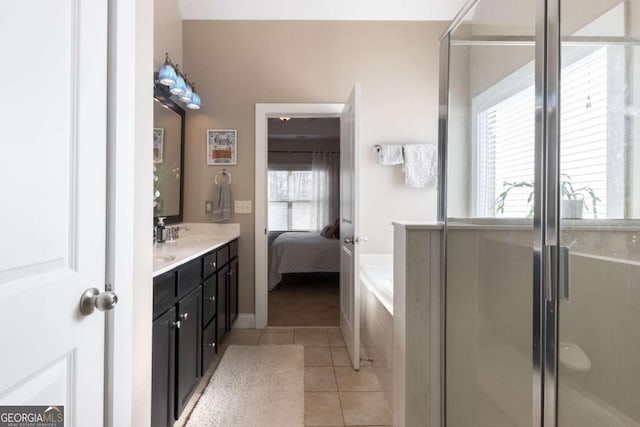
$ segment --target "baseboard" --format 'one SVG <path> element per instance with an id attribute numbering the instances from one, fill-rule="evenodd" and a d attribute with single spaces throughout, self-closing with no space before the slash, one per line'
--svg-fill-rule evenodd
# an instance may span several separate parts
<path id="1" fill-rule="evenodd" d="M 233 329 L 255 329 L 256 322 L 254 313 L 239 313 L 237 318 L 234 322 Z"/>

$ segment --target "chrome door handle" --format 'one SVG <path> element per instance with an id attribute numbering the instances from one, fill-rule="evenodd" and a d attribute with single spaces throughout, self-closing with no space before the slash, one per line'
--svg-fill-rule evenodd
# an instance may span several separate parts
<path id="1" fill-rule="evenodd" d="M 347 244 L 358 244 L 367 242 L 369 240 L 365 237 L 361 236 L 346 236 L 344 239 L 344 243 Z"/>
<path id="2" fill-rule="evenodd" d="M 118 299 L 117 295 L 111 291 L 100 292 L 97 288 L 89 288 L 82 294 L 79 305 L 81 313 L 86 316 L 92 314 L 97 309 L 100 311 L 110 311 L 117 305 Z"/>

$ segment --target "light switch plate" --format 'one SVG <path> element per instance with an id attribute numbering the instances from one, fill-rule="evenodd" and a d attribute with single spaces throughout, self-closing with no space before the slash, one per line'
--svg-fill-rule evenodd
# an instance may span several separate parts
<path id="1" fill-rule="evenodd" d="M 252 201 L 235 201 L 234 210 L 235 213 L 240 214 L 250 214 L 252 211 Z"/>
<path id="2" fill-rule="evenodd" d="M 205 201 L 205 213 L 212 213 L 213 207 L 213 201 Z"/>

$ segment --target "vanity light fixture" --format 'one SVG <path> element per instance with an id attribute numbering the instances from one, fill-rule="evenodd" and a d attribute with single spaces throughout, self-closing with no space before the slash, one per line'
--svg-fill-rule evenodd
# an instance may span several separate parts
<path id="1" fill-rule="evenodd" d="M 165 62 L 160 68 L 158 75 L 159 82 L 166 86 L 170 86 L 175 84 L 177 79 L 176 71 L 169 57 L 169 53 L 166 53 Z"/>
<path id="2" fill-rule="evenodd" d="M 164 64 L 161 66 L 157 76 L 157 83 L 168 87 L 169 92 L 179 99 L 178 100 L 186 104 L 187 108 L 194 109 L 200 109 L 201 105 L 200 97 L 195 91 L 195 83 L 190 83 L 185 74 L 181 73 L 177 64 L 174 65 L 170 58 L 168 53 L 166 53 Z"/>
<path id="3" fill-rule="evenodd" d="M 194 82 L 193 88 L 193 92 L 191 100 L 186 104 L 187 108 L 196 110 L 201 108 L 201 102 L 200 97 L 195 91 L 195 84 Z"/>

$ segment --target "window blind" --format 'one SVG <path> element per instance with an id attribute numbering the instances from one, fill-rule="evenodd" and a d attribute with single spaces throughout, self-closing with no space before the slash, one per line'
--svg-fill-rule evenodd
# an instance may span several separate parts
<path id="1" fill-rule="evenodd" d="M 506 183 L 533 182 L 535 155 L 535 99 L 534 86 L 530 86 L 477 113 L 477 139 L 476 162 L 477 166 L 476 189 L 476 214 L 482 216 L 526 217 L 532 213 L 533 200 L 529 201 L 532 187 L 513 188 L 506 199 L 503 213 L 496 213 L 496 198 L 509 187 Z M 607 48 L 603 47 L 586 55 L 563 68 L 561 76 L 561 127 L 560 131 L 561 171 L 564 180 L 569 179 L 574 188 L 590 187 L 601 200 L 598 204 L 598 218 L 606 218 L 607 189 Z M 585 212 L 585 217 L 595 217 L 591 210 Z M 587 199 L 587 206 L 591 209 L 591 202 Z"/>
<path id="2" fill-rule="evenodd" d="M 307 170 L 268 170 L 268 225 L 269 231 L 307 231 L 311 229 L 312 172 Z"/>

